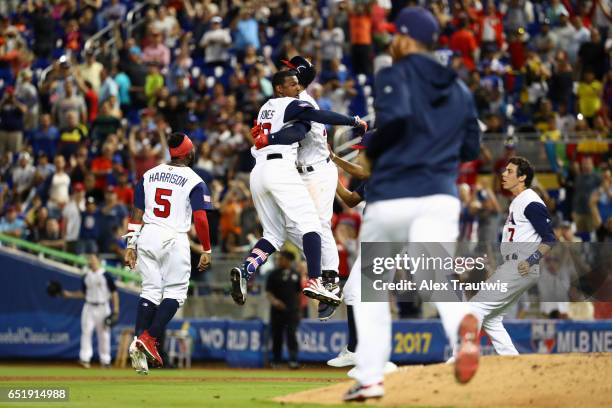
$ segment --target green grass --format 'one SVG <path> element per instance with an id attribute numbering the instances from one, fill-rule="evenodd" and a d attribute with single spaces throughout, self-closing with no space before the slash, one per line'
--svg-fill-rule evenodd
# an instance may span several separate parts
<path id="1" fill-rule="evenodd" d="M 304 369 L 295 371 L 281 370 L 246 370 L 214 369 L 166 370 L 152 370 L 148 376 L 139 376 L 130 369 L 115 369 L 105 370 L 97 368 L 85 369 L 79 367 L 44 365 L 21 366 L 13 365 L 0 367 L 0 387 L 68 387 L 70 395 L 69 402 L 44 403 L 38 402 L 0 403 L 0 406 L 32 407 L 137 407 L 141 408 L 158 407 L 278 407 L 282 405 L 270 400 L 275 397 L 309 389 L 317 388 L 333 384 L 339 379 L 347 379 L 345 371 L 336 370 L 314 370 Z M 317 405 L 284 404 L 293 407 L 301 406 L 305 407 Z"/>

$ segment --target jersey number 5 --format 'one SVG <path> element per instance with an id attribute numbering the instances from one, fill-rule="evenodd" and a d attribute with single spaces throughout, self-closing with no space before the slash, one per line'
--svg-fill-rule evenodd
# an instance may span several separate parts
<path id="1" fill-rule="evenodd" d="M 161 218 L 167 218 L 170 214 L 171 202 L 166 198 L 172 196 L 172 190 L 169 189 L 157 188 L 155 194 L 155 203 L 162 208 L 156 207 L 153 210 L 154 215 Z"/>

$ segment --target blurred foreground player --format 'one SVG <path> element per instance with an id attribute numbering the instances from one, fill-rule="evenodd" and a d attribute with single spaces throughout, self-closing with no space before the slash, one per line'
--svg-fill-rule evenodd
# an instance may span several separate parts
<path id="1" fill-rule="evenodd" d="M 353 305 L 361 300 L 361 255 L 358 254 L 343 289 L 344 295 L 344 300 L 347 310 L 348 338 L 347 346 L 334 358 L 328 361 L 327 364 L 334 367 L 341 367 L 354 366 L 356 363 L 355 353 L 358 341 L 354 315 Z M 350 191 L 343 186 L 340 182 L 337 182 L 336 193 L 345 204 L 352 208 L 366 199 L 366 189 L 367 179 L 370 175 L 368 170 L 359 164 L 364 160 L 365 152 L 365 146 L 373 135 L 375 131 L 368 131 L 362 138 L 360 142 L 351 147 L 359 151 L 356 164 L 347 161 L 335 155 L 333 151 L 330 151 L 330 158 L 334 163 L 355 178 L 363 181 L 354 191 Z M 384 368 L 385 374 L 395 371 L 397 367 L 394 363 L 387 361 Z M 353 375 L 355 369 L 351 369 L 348 373 L 349 377 Z"/>
<path id="2" fill-rule="evenodd" d="M 371 176 L 368 182 L 367 208 L 360 234 L 361 242 L 433 242 L 444 243 L 456 241 L 459 229 L 460 204 L 455 185 L 460 160 L 474 160 L 479 152 L 480 132 L 474 100 L 470 92 L 454 71 L 439 64 L 429 53 L 429 49 L 435 44 L 439 30 L 438 22 L 430 12 L 420 7 L 407 7 L 402 10 L 396 20 L 397 33 L 389 47 L 395 64 L 381 70 L 376 77 L 375 107 L 377 131 L 366 146 L 366 156 L 371 162 Z M 345 401 L 356 401 L 384 396 L 383 377 L 384 367 L 391 353 L 391 315 L 388 302 L 355 302 L 354 313 L 359 341 L 356 352 L 356 368 L 353 377 L 357 382 L 345 395 Z M 443 326 L 452 346 L 461 341 L 456 357 L 455 374 L 458 381 L 468 382 L 477 370 L 479 354 L 477 317 L 469 313 L 468 303 L 448 303 L 436 302 Z"/>
<path id="3" fill-rule="evenodd" d="M 168 323 L 186 299 L 191 267 L 190 245 L 188 235 L 191 225 L 192 213 L 197 234 L 203 249 L 198 266 L 199 270 L 204 271 L 211 264 L 211 248 L 206 210 L 212 208 L 211 195 L 206 184 L 190 167 L 194 159 L 193 144 L 187 136 L 181 133 L 172 133 L 168 139 L 171 161 L 148 170 L 136 186 L 133 215 L 128 227 L 128 248 L 125 255 L 125 263 L 132 269 L 136 268 L 142 277 L 142 287 L 136 317 L 135 338 L 129 349 L 133 367 L 140 374 L 148 374 L 148 361 L 162 367 L 163 362 L 157 349 L 157 340 L 164 332 Z"/>
<path id="4" fill-rule="evenodd" d="M 88 271 L 82 278 L 82 288 L 78 291 L 62 290 L 61 297 L 69 299 L 85 299 L 81 317 L 81 336 L 79 357 L 81 365 L 86 368 L 90 368 L 90 363 L 93 353 L 92 340 L 94 328 L 97 336 L 99 360 L 102 367 L 110 367 L 111 361 L 111 326 L 117 321 L 119 313 L 119 295 L 113 278 L 101 265 L 97 255 L 88 255 Z M 109 301 L 112 300 L 112 309 Z"/>

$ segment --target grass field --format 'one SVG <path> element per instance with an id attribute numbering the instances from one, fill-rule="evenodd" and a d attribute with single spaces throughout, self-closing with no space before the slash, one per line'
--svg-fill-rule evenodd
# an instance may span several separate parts
<path id="1" fill-rule="evenodd" d="M 52 403 L 36 402 L 0 403 L 0 406 L 71 407 L 143 407 L 278 407 L 282 405 L 270 400 L 274 397 L 333 384 L 347 379 L 345 371 L 336 370 L 306 369 L 292 371 L 286 370 L 199 369 L 181 370 L 152 370 L 148 376 L 139 376 L 130 369 L 102 369 L 98 368 L 84 369 L 78 366 L 58 365 L 18 365 L 3 365 L 0 369 L 0 388 L 12 387 L 19 388 L 67 387 L 69 391 L 69 402 L 56 402 Z M 286 406 L 318 406 L 316 405 L 282 404 Z"/>

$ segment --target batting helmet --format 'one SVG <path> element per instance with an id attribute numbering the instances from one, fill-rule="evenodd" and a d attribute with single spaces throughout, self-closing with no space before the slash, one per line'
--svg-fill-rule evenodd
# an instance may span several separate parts
<path id="1" fill-rule="evenodd" d="M 282 60 L 283 64 L 297 72 L 297 77 L 299 82 L 303 87 L 307 87 L 316 77 L 316 69 L 308 60 L 301 56 L 295 56 L 290 61 Z"/>

